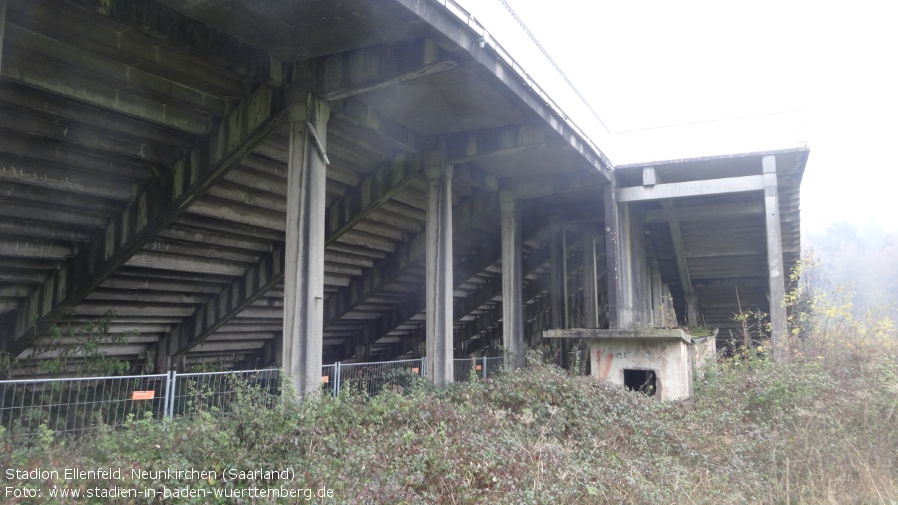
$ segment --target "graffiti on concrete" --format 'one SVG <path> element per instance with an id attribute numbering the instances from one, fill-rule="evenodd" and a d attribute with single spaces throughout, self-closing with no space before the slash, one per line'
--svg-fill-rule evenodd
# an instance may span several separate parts
<path id="1" fill-rule="evenodd" d="M 606 352 L 602 348 L 596 352 L 596 360 L 598 372 L 598 377 L 601 379 L 607 379 L 609 375 L 610 369 L 615 356 L 613 352 Z"/>

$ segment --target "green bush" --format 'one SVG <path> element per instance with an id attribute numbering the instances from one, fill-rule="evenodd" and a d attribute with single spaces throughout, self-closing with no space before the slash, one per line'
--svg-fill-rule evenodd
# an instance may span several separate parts
<path id="1" fill-rule="evenodd" d="M 297 478 L 286 486 L 333 489 L 335 500 L 313 498 L 307 503 L 547 503 L 887 503 L 898 502 L 898 364 L 894 326 L 861 318 L 836 330 L 814 332 L 790 343 L 788 359 L 775 363 L 753 352 L 722 361 L 696 385 L 694 397 L 680 402 L 662 402 L 589 377 L 577 376 L 537 361 L 524 370 L 437 390 L 407 376 L 395 377 L 401 387 L 387 387 L 373 398 L 348 386 L 337 399 L 323 394 L 295 403 L 292 391 L 282 395 L 237 381 L 228 386 L 236 392 L 228 414 L 205 407 L 170 422 L 132 417 L 121 431 L 104 430 L 79 446 L 59 446 L 50 437 L 32 448 L 6 447 L 0 454 L 0 467 L 17 468 L 115 467 L 154 470 L 195 468 L 220 472 L 244 468 L 294 469 Z M 282 484 L 254 478 L 192 481 L 195 489 L 237 490 Z M 189 484 L 158 479 L 144 482 L 124 481 L 123 486 L 162 488 Z M 109 486 L 108 482 L 39 482 L 27 485 Z M 181 503 L 234 503 L 240 500 L 203 498 L 165 501 Z M 0 486 L 18 485 L 0 476 Z"/>

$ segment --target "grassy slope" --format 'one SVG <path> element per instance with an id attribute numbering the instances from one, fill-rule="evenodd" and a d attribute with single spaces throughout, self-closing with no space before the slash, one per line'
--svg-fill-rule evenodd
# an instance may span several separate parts
<path id="1" fill-rule="evenodd" d="M 553 367 L 539 365 L 485 382 L 475 381 L 438 392 L 419 387 L 385 393 L 369 400 L 355 396 L 308 401 L 301 407 L 265 408 L 274 400 L 248 391 L 232 419 L 220 420 L 210 414 L 179 422 L 176 429 L 162 430 L 159 421 L 135 421 L 127 431 L 101 435 L 78 450 L 47 444 L 38 450 L 3 450 L 0 459 L 2 468 L 135 467 L 154 469 L 294 468 L 298 472 L 297 486 L 333 488 L 336 499 L 321 503 L 786 503 L 787 490 L 791 503 L 898 503 L 898 362 L 894 353 L 851 350 L 830 353 L 815 349 L 814 355 L 780 365 L 757 359 L 721 364 L 701 385 L 689 401 L 664 403 L 585 377 L 574 377 Z M 194 487 L 248 486 L 248 482 L 233 483 L 192 481 Z M 140 484 L 175 487 L 178 482 L 162 481 Z M 110 484 L 80 482 L 81 487 Z M 32 482 L 45 489 L 51 482 Z M 213 503 L 208 497 L 195 503 Z"/>

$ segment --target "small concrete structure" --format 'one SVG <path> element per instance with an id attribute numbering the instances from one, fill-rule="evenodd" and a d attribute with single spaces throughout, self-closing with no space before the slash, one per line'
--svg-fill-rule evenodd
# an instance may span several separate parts
<path id="1" fill-rule="evenodd" d="M 693 380 L 703 367 L 707 359 L 712 358 L 717 349 L 714 337 L 694 340 L 682 329 L 653 329 L 631 330 L 599 329 L 569 329 L 564 330 L 548 330 L 543 333 L 544 338 L 578 338 L 588 340 L 592 376 L 658 397 L 662 400 L 675 400 L 689 397 L 693 390 Z"/>

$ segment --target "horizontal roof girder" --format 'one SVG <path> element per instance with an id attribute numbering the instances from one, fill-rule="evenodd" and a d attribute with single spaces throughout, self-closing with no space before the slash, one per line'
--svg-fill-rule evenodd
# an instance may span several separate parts
<path id="1" fill-rule="evenodd" d="M 446 159 L 451 163 L 459 163 L 489 156 L 516 152 L 548 145 L 550 141 L 540 128 L 528 124 L 523 125 L 505 126 L 443 135 L 440 140 L 442 147 L 446 154 Z"/>
<path id="2" fill-rule="evenodd" d="M 382 114 L 359 100 L 352 98 L 347 98 L 330 104 L 332 118 L 338 118 L 346 121 L 355 126 L 363 128 L 372 132 L 395 144 L 399 148 L 409 152 L 419 152 L 429 149 L 424 138 L 396 121 Z"/>
<path id="3" fill-rule="evenodd" d="M 449 55 L 433 42 L 428 40 L 415 40 L 417 41 L 391 43 L 356 49 L 322 57 L 312 60 L 311 64 L 302 64 L 297 69 L 298 75 L 294 76 L 294 82 L 308 82 L 316 96 L 328 101 L 335 101 L 378 89 L 397 83 L 439 73 L 455 67 L 457 63 L 449 58 Z"/>
<path id="4" fill-rule="evenodd" d="M 618 202 L 630 202 L 712 195 L 756 191 L 764 190 L 764 177 L 760 175 L 747 176 L 658 184 L 651 186 L 639 186 L 618 188 Z"/>

